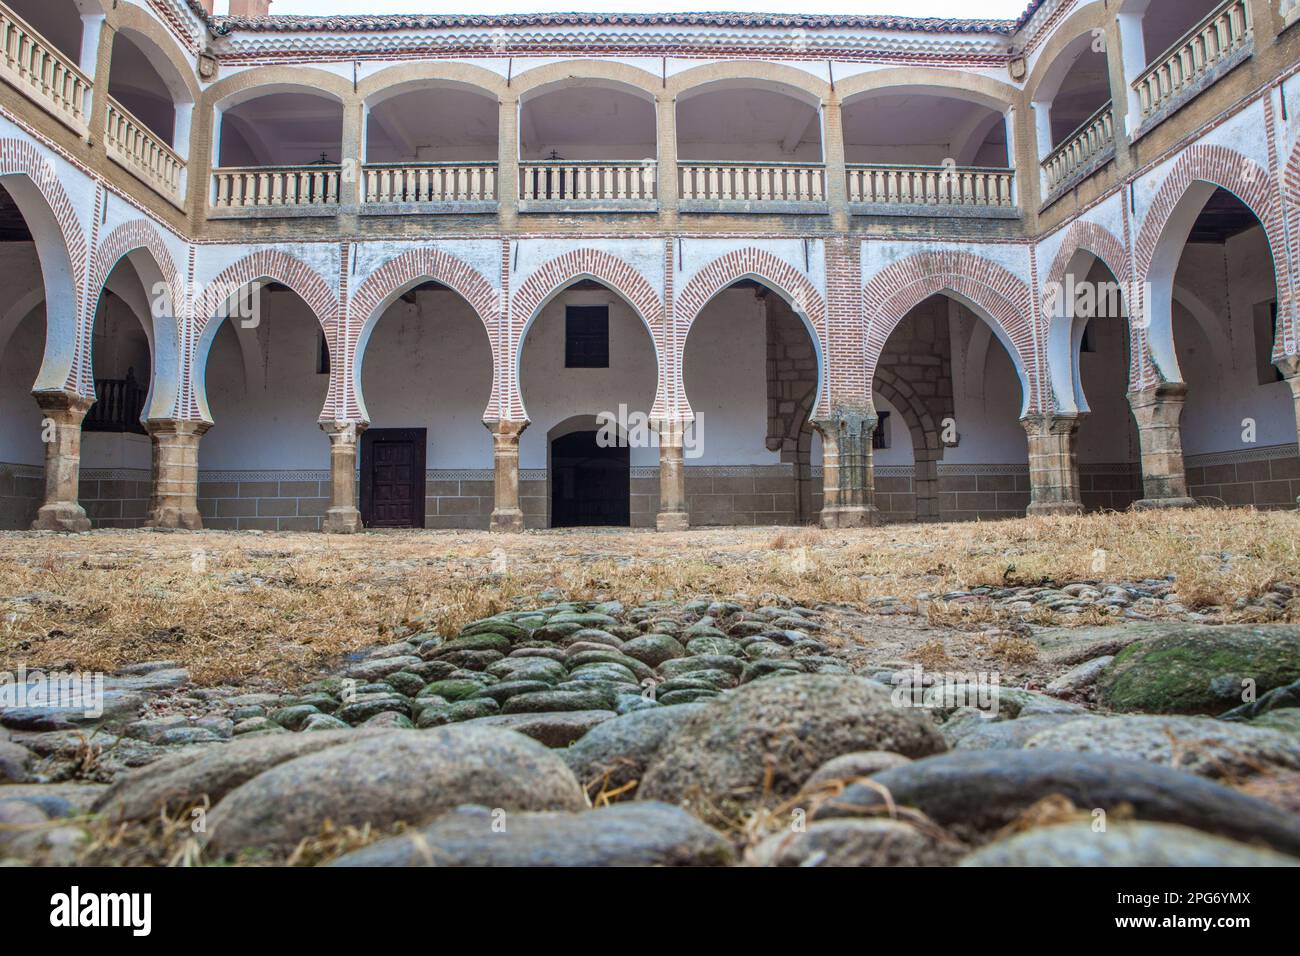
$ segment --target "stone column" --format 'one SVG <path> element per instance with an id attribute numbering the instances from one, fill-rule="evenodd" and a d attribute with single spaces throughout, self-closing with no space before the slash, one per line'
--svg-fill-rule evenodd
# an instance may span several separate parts
<path id="1" fill-rule="evenodd" d="M 31 530 L 82 532 L 90 530 L 90 521 L 78 501 L 79 487 L 81 424 L 93 401 L 85 396 L 61 390 L 35 393 L 35 398 L 43 413 L 42 436 L 45 446 L 45 496 Z"/>
<path id="2" fill-rule="evenodd" d="M 1284 357 L 1275 364 L 1282 373 L 1293 394 L 1298 439 L 1300 439 L 1300 355 L 1289 355 Z"/>
<path id="3" fill-rule="evenodd" d="M 676 126 L 676 99 L 666 93 L 656 97 L 657 141 L 656 195 L 659 203 L 660 224 L 662 228 L 672 228 L 677 224 L 680 192 Z"/>
<path id="4" fill-rule="evenodd" d="M 831 98 L 822 104 L 823 157 L 826 178 L 826 193 L 831 219 L 831 229 L 838 231 L 847 231 L 851 219 L 848 208 L 847 171 L 841 117 L 841 106 L 838 99 Z"/>
<path id="5" fill-rule="evenodd" d="M 365 108 L 361 100 L 344 103 L 340 156 L 342 171 L 339 184 L 339 205 L 344 212 L 357 213 L 364 200 L 364 151 Z"/>
<path id="6" fill-rule="evenodd" d="M 872 459 L 872 437 L 879 418 L 872 411 L 837 410 L 830 418 L 812 421 L 823 440 L 823 505 L 821 520 L 822 528 L 864 527 L 876 523 L 878 513 L 874 503 L 874 483 Z"/>
<path id="7" fill-rule="evenodd" d="M 528 421 L 493 421 L 484 423 L 493 434 L 494 450 L 494 509 L 490 518 L 490 530 L 494 532 L 522 532 L 524 528 L 523 517 L 519 502 L 519 437 L 528 425 Z"/>
<path id="8" fill-rule="evenodd" d="M 1082 513 L 1075 438 L 1081 415 L 1036 415 L 1027 417 L 1021 421 L 1028 435 L 1028 451 L 1031 493 L 1031 501 L 1027 509 L 1027 515 L 1076 515 Z"/>
<path id="9" fill-rule="evenodd" d="M 685 488 L 684 435 L 686 423 L 678 421 L 666 422 L 656 424 L 659 440 L 659 461 L 660 501 L 656 521 L 657 531 L 682 531 L 690 527 Z"/>
<path id="10" fill-rule="evenodd" d="M 1195 501 L 1188 495 L 1181 441 L 1180 420 L 1187 389 L 1185 383 L 1171 382 L 1128 393 L 1128 399 L 1138 426 L 1144 491 L 1144 498 L 1132 504 L 1135 510 L 1195 506 Z"/>
<path id="11" fill-rule="evenodd" d="M 211 427 L 207 421 L 151 420 L 145 424 L 151 439 L 151 499 L 144 527 L 174 529 L 198 530 L 203 527 L 197 506 L 198 492 L 198 453 L 200 437 Z"/>
<path id="12" fill-rule="evenodd" d="M 501 97 L 499 104 L 498 131 L 498 162 L 497 179 L 499 222 L 503 228 L 513 226 L 517 219 L 518 211 L 519 163 L 519 97 L 512 92 Z"/>
<path id="13" fill-rule="evenodd" d="M 366 427 L 364 422 L 333 421 L 320 424 L 330 439 L 331 483 L 330 502 L 322 527 L 323 532 L 340 534 L 355 533 L 362 529 L 362 522 L 357 503 L 357 448 L 359 437 Z M 417 506 L 424 508 L 422 500 Z"/>

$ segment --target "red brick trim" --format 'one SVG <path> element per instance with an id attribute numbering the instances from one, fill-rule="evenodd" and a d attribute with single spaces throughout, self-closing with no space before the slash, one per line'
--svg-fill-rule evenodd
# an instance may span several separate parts
<path id="1" fill-rule="evenodd" d="M 580 248 L 560 255 L 534 270 L 513 295 L 509 312 L 507 354 L 511 359 L 507 370 L 508 376 L 501 389 L 510 420 L 526 419 L 518 378 L 524 330 L 546 301 L 559 291 L 578 280 L 593 279 L 613 289 L 630 303 L 648 327 L 656 354 L 659 382 L 663 381 L 663 364 L 664 306 L 659 294 L 639 270 L 624 260 L 598 249 Z"/>
<path id="2" fill-rule="evenodd" d="M 1089 221 L 1077 221 L 1071 225 L 1053 262 L 1047 279 L 1049 287 L 1063 285 L 1070 262 L 1078 251 L 1087 251 L 1100 259 L 1124 289 L 1125 306 L 1131 308 L 1128 301 L 1132 287 L 1132 264 L 1125 243 L 1104 227 Z M 1135 389 L 1155 380 L 1155 369 L 1150 357 L 1145 330 L 1129 323 L 1128 330 L 1130 361 L 1130 387 Z M 1055 317 L 1044 316 L 1045 324 Z M 1043 341 L 1048 340 L 1045 327 Z M 1083 277 L 1075 276 L 1077 282 Z"/>
<path id="3" fill-rule="evenodd" d="M 70 260 L 76 316 L 81 315 L 85 296 L 84 277 L 89 258 L 87 241 L 73 206 L 52 166 L 32 143 L 22 140 L 6 138 L 0 140 L 0 175 L 24 175 L 43 197 L 62 234 L 64 248 Z M 74 352 L 65 387 L 74 391 L 78 388 L 82 351 L 81 337 L 77 335 L 74 341 Z"/>
<path id="4" fill-rule="evenodd" d="M 823 413 L 830 375 L 828 362 L 827 307 L 825 299 L 806 275 L 787 262 L 767 251 L 756 247 L 744 247 L 720 255 L 695 273 L 675 299 L 673 317 L 675 342 L 680 353 L 674 361 L 678 372 L 677 387 L 681 387 L 680 370 L 689 333 L 694 322 L 713 298 L 727 287 L 743 279 L 753 279 L 774 287 L 812 326 L 817 339 L 817 348 L 822 366 L 822 395 L 819 400 L 817 413 Z"/>
<path id="5" fill-rule="evenodd" d="M 493 370 L 497 369 L 499 293 L 479 271 L 465 261 L 438 249 L 420 248 L 393 257 L 369 275 L 352 297 L 348 309 L 347 341 L 343 345 L 351 368 L 357 361 L 356 348 L 367 329 L 380 318 L 378 311 L 382 303 L 395 293 L 421 281 L 433 280 L 452 289 L 468 302 L 482 322 L 487 333 L 492 352 Z M 355 394 L 349 393 L 348 416 L 361 416 Z M 489 408 L 496 408 L 499 387 L 495 374 Z"/>
<path id="6" fill-rule="evenodd" d="M 279 250 L 270 249 L 256 252 L 234 263 L 205 285 L 202 296 L 193 304 L 191 345 L 184 357 L 181 408 L 186 418 L 201 418 L 193 386 L 194 363 L 203 357 L 194 354 L 212 318 L 231 296 L 249 283 L 264 280 L 278 282 L 294 290 L 306 303 L 320 323 L 332 354 L 338 354 L 336 335 L 338 312 L 338 301 L 334 290 L 328 282 L 308 264 Z"/>
<path id="7" fill-rule="evenodd" d="M 1143 295 L 1159 242 L 1178 203 L 1194 182 L 1206 182 L 1229 190 L 1251 209 L 1263 226 L 1273 256 L 1280 316 L 1293 316 L 1292 272 L 1289 268 L 1281 196 L 1276 183 L 1265 169 L 1232 148 L 1199 144 L 1188 147 L 1165 179 L 1147 211 L 1140 230 L 1134 254 L 1136 277 L 1139 283 L 1139 294 Z M 1292 348 L 1296 340 L 1293 322 L 1288 337 Z"/>
<path id="8" fill-rule="evenodd" d="M 1043 391 L 1032 325 L 1034 312 L 1031 290 L 1021 279 L 999 264 L 965 251 L 938 250 L 917 253 L 899 260 L 879 271 L 864 288 L 864 305 L 866 318 L 865 357 L 868 380 L 874 380 L 874 373 L 889 336 L 911 310 L 931 296 L 941 292 L 953 293 L 977 307 L 985 319 L 995 324 L 1012 343 L 1029 384 L 1028 408 L 1032 411 L 1042 407 Z"/>
<path id="9" fill-rule="evenodd" d="M 1300 354 L 1300 140 L 1298 140 L 1284 168 L 1281 172 L 1286 205 L 1289 220 L 1287 229 L 1288 259 L 1291 265 L 1293 297 L 1289 323 L 1282 323 L 1285 354 Z"/>

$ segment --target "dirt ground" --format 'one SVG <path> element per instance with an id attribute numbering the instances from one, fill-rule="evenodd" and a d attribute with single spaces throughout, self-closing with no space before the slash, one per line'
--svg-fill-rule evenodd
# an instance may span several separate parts
<path id="1" fill-rule="evenodd" d="M 741 596 L 756 603 L 778 596 L 802 605 L 837 604 L 828 640 L 863 669 L 901 660 L 953 667 L 997 666 L 1031 682 L 1041 670 L 1029 625 L 1089 625 L 1114 621 L 1095 609 L 1064 615 L 1040 606 L 1010 612 L 971 590 L 985 587 L 1005 597 L 1008 589 L 1087 582 L 1140 582 L 1173 578 L 1176 600 L 1168 613 L 1208 620 L 1300 620 L 1300 598 L 1264 606 L 1253 602 L 1280 582 L 1300 583 L 1300 513 L 1199 508 L 1195 510 L 959 524 L 893 525 L 845 532 L 802 528 L 709 528 L 669 534 L 620 530 L 558 530 L 511 535 L 436 531 L 383 532 L 346 536 L 236 532 L 97 531 L 82 535 L 0 533 L 0 670 L 60 666 L 107 671 L 143 660 L 171 659 L 190 669 L 196 684 L 230 684 L 258 680 L 291 686 L 311 679 L 347 654 L 390 641 L 422 616 L 421 629 L 451 634 L 467 622 L 507 608 L 563 599 L 619 600 L 629 605 L 651 600 Z"/>

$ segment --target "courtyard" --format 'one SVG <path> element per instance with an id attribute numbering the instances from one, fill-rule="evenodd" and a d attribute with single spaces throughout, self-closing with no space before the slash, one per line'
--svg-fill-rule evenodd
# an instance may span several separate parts
<path id="1" fill-rule="evenodd" d="M 52 706 L 0 706 L 0 769 L 9 777 L 0 811 L 0 858 L 46 864 L 494 865 L 499 864 L 1004 865 L 1053 863 L 1279 865 L 1300 851 L 1300 754 L 1294 726 L 1300 661 L 1300 520 L 1295 512 L 1196 509 L 841 530 L 777 527 L 697 529 L 673 534 L 604 529 L 524 532 L 387 531 L 352 535 L 106 530 L 74 535 L 7 533 L 0 539 L 0 667 L 11 687 L 44 672 L 105 675 L 102 712 L 90 719 Z M 1090 807 L 1104 807 L 1121 838 L 1096 843 L 1087 836 Z M 492 806 L 521 807 L 505 840 L 488 840 Z"/>

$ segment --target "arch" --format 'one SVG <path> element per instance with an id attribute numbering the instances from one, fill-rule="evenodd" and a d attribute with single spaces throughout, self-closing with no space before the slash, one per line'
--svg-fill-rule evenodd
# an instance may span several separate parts
<path id="1" fill-rule="evenodd" d="M 1135 388 L 1157 384 L 1159 376 L 1170 382 L 1181 380 L 1174 350 L 1170 309 L 1174 277 L 1186 240 L 1199 213 L 1215 187 L 1229 191 L 1251 210 L 1262 225 L 1272 254 L 1279 316 L 1293 315 L 1294 303 L 1280 192 L 1266 169 L 1229 147 L 1198 144 L 1188 147 L 1174 164 L 1147 208 L 1135 247 L 1134 279 L 1139 301 L 1132 307 L 1147 329 L 1148 359 L 1142 380 L 1131 385 Z M 1275 344 L 1275 355 L 1296 352 L 1296 330 L 1282 322 L 1284 330 Z"/>
<path id="2" fill-rule="evenodd" d="M 591 279 L 606 286 L 626 300 L 641 319 L 650 334 L 658 368 L 656 394 L 651 417 L 662 417 L 666 409 L 664 348 L 664 305 L 658 293 L 635 266 L 602 250 L 584 247 L 560 255 L 537 268 L 512 296 L 509 317 L 508 340 L 500 350 L 500 361 L 509 365 L 498 376 L 507 393 L 498 397 L 498 409 L 510 420 L 526 420 L 520 385 L 522 346 L 528 330 L 544 306 L 558 294 L 576 281 Z"/>
<path id="3" fill-rule="evenodd" d="M 922 93 L 961 99 L 1004 113 L 1016 104 L 1019 94 L 1017 89 L 1009 84 L 980 75 L 932 68 L 894 67 L 859 74 L 836 82 L 836 91 L 842 109 L 875 95 L 888 95 Z"/>
<path id="4" fill-rule="evenodd" d="M 348 421 L 369 421 L 361 386 L 363 360 L 367 343 L 380 318 L 396 298 L 413 286 L 425 281 L 435 281 L 453 290 L 468 302 L 485 327 L 492 354 L 493 380 L 490 399 L 484 414 L 485 421 L 500 418 L 500 368 L 498 327 L 500 294 L 481 273 L 468 263 L 439 249 L 421 248 L 391 258 L 369 275 L 349 301 L 349 312 L 358 319 L 348 334 L 356 343 L 353 350 L 346 395 L 341 403 Z"/>
<path id="5" fill-rule="evenodd" d="M 723 290 L 741 280 L 751 279 L 769 286 L 781 295 L 805 324 L 816 351 L 818 366 L 817 401 L 813 416 L 829 414 L 829 384 L 826 372 L 827 328 L 827 308 L 825 299 L 808 278 L 793 266 L 769 252 L 755 247 L 745 247 L 718 256 L 697 272 L 674 301 L 673 322 L 675 340 L 684 348 L 692 326 L 707 304 Z M 675 410 L 685 417 L 690 418 L 690 409 L 683 385 L 679 382 L 676 395 L 681 407 Z M 681 369 L 674 369 L 675 376 L 681 377 Z"/>
<path id="6" fill-rule="evenodd" d="M 521 103 L 540 95 L 570 86 L 610 86 L 626 88 L 652 100 L 662 92 L 662 79 L 658 74 L 630 65 L 600 60 L 563 60 L 534 67 L 512 76 L 511 87 L 516 90 Z"/>
<path id="7" fill-rule="evenodd" d="M 913 450 L 913 480 L 914 516 L 916 520 L 939 520 L 938 462 L 943 459 L 944 451 L 939 428 L 926 406 L 911 384 L 883 368 L 877 370 L 871 385 L 896 409 L 908 428 Z"/>
<path id="8" fill-rule="evenodd" d="M 311 67 L 265 66 L 239 72 L 214 84 L 203 92 L 203 106 L 210 112 L 218 112 L 270 93 L 283 92 L 307 93 L 332 99 L 345 104 L 354 97 L 351 83 L 340 76 L 327 70 Z"/>
<path id="9" fill-rule="evenodd" d="M 67 389 L 84 394 L 87 387 L 94 388 L 82 378 L 83 369 L 80 357 L 90 333 L 81 328 L 83 279 L 88 261 L 87 242 L 73 206 L 52 166 L 30 141 L 0 138 L 0 175 L 32 232 L 40 262 L 46 302 L 46 340 L 44 357 L 34 388 L 39 391 Z"/>
<path id="10" fill-rule="evenodd" d="M 369 108 L 393 96 L 416 89 L 439 86 L 463 89 L 499 98 L 505 96 L 508 88 L 500 75 L 482 67 L 463 63 L 440 62 L 436 63 L 408 63 L 387 67 L 367 77 L 358 84 L 357 95 Z"/>
<path id="11" fill-rule="evenodd" d="M 205 380 L 207 356 L 221 321 L 212 321 L 232 295 L 251 283 L 266 280 L 286 285 L 304 300 L 320 324 L 332 354 L 338 354 L 337 332 L 338 300 L 333 287 L 307 263 L 281 251 L 272 249 L 258 251 L 230 265 L 206 285 L 202 296 L 193 306 L 191 321 L 193 343 L 185 360 L 188 374 L 182 374 L 183 387 L 178 405 L 180 418 L 211 420 L 205 393 Z M 320 420 L 334 420 L 337 407 L 340 378 L 343 368 L 332 369 L 326 401 Z"/>
<path id="12" fill-rule="evenodd" d="M 743 87 L 761 87 L 775 90 L 817 106 L 829 98 L 831 92 L 829 83 L 803 70 L 777 63 L 748 61 L 729 61 L 692 67 L 669 77 L 666 87 L 668 94 L 680 100 L 701 93 L 709 92 L 710 88 Z"/>
<path id="13" fill-rule="evenodd" d="M 913 308 L 931 296 L 941 292 L 958 298 L 991 326 L 1010 355 L 1022 384 L 1023 400 L 1022 415 L 1044 406 L 1032 325 L 1033 307 L 1031 290 L 1005 267 L 969 252 L 952 250 L 918 252 L 899 260 L 880 270 L 864 288 L 866 373 L 867 381 L 873 381 L 877 364 L 889 336 Z"/>
<path id="14" fill-rule="evenodd" d="M 1105 29 L 1114 13 L 1108 11 L 1105 4 L 1093 2 L 1085 2 L 1054 30 L 1034 59 L 1033 66 L 1024 84 L 1025 102 L 1035 102 L 1043 99 L 1042 89 L 1048 77 L 1057 73 L 1063 54 L 1079 45 L 1081 38 L 1091 40 L 1095 29 Z"/>
<path id="15" fill-rule="evenodd" d="M 193 61 L 178 47 L 175 36 L 159 23 L 157 19 L 135 4 L 114 4 L 110 15 L 113 32 L 124 35 L 137 44 L 167 84 L 177 102 L 195 103 L 201 98 L 201 88 L 196 77 Z"/>
<path id="16" fill-rule="evenodd" d="M 1123 243 L 1106 228 L 1094 222 L 1082 220 L 1070 225 L 1050 268 L 1043 296 L 1044 321 L 1047 325 L 1044 336 L 1048 372 L 1051 379 L 1054 404 L 1059 410 L 1072 404 L 1079 408 L 1084 408 L 1078 366 L 1078 346 L 1082 331 L 1063 310 L 1064 298 L 1061 292 L 1071 271 L 1071 266 L 1079 255 L 1088 255 L 1102 262 L 1120 285 L 1126 311 L 1132 288 L 1131 260 Z M 1129 378 L 1132 383 L 1141 382 L 1144 372 L 1143 363 L 1147 361 L 1144 329 L 1128 321 L 1130 363 Z"/>
<path id="17" fill-rule="evenodd" d="M 148 418 L 166 418 L 173 412 L 177 396 L 180 352 L 180 323 L 178 317 L 184 314 L 184 292 L 182 280 L 164 240 L 152 223 L 143 219 L 136 219 L 118 226 L 97 244 L 88 275 L 86 304 L 87 308 L 87 328 L 92 329 L 98 304 L 111 274 L 122 259 L 131 259 L 144 288 L 153 323 L 143 322 L 153 351 L 146 414 Z M 160 315 L 156 307 L 157 293 L 150 294 L 155 283 L 166 284 L 166 310 Z M 83 352 L 84 377 L 93 384 L 93 355 L 89 347 Z"/>
<path id="18" fill-rule="evenodd" d="M 1292 268 L 1291 286 L 1293 291 L 1291 314 L 1279 321 L 1279 336 L 1283 341 L 1274 345 L 1279 354 L 1295 354 L 1300 351 L 1300 302 L 1296 301 L 1295 293 L 1300 292 L 1300 139 L 1297 139 L 1283 172 L 1284 188 L 1288 207 L 1291 211 L 1289 241 L 1290 252 L 1288 259 Z M 1285 333 L 1289 329 L 1289 339 Z"/>

